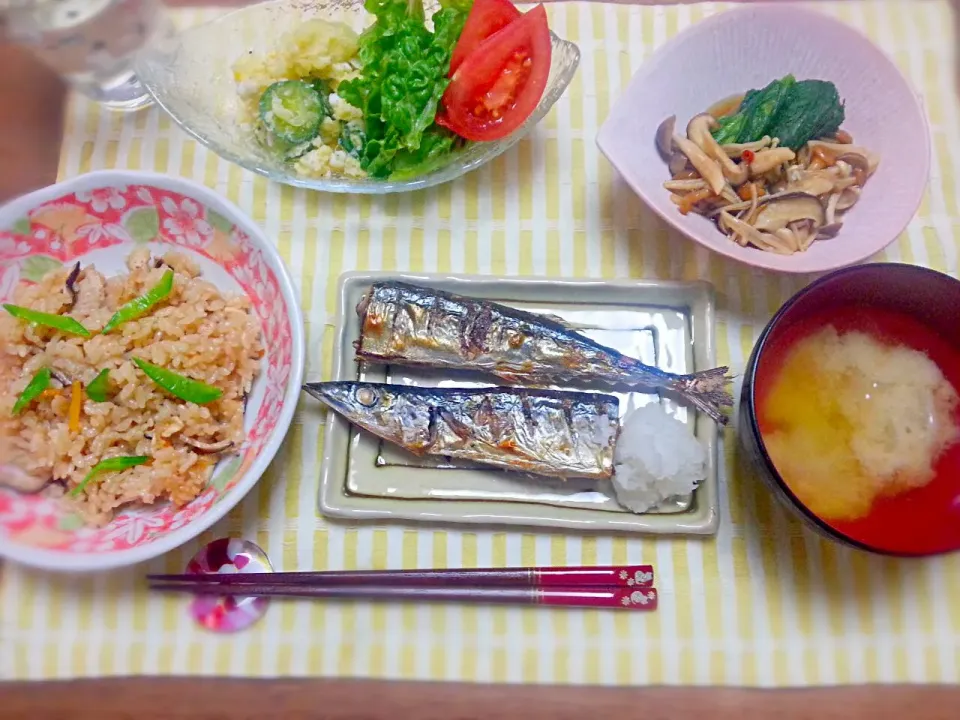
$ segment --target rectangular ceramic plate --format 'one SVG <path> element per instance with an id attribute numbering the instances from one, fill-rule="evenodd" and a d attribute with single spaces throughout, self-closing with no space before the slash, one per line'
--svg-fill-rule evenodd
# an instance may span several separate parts
<path id="1" fill-rule="evenodd" d="M 711 535 L 717 528 L 717 428 L 713 421 L 657 394 L 619 392 L 621 416 L 642 405 L 655 401 L 688 425 L 708 452 L 707 478 L 693 495 L 674 499 L 655 512 L 639 515 L 621 509 L 608 482 L 549 480 L 430 458 L 419 458 L 355 428 L 334 412 L 328 415 L 320 491 L 320 511 L 328 516 L 356 519 L 391 519 L 433 522 L 500 524 L 588 530 Z M 477 387 L 497 384 L 489 376 L 393 366 L 357 365 L 353 343 L 359 338 L 360 326 L 355 308 L 373 281 L 400 280 L 558 316 L 575 329 L 597 341 L 670 372 L 687 373 L 715 367 L 713 290 L 706 282 L 580 281 L 386 273 L 346 273 L 340 278 L 338 331 L 335 341 L 333 379 L 444 387 Z M 558 388 L 610 392 L 607 387 Z"/>

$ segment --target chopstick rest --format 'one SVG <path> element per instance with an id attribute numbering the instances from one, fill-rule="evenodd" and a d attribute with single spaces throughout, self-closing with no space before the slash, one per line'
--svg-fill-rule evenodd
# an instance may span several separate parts
<path id="1" fill-rule="evenodd" d="M 214 541 L 202 548 L 188 563 L 186 577 L 196 578 L 219 578 L 238 577 L 237 573 L 250 573 L 258 578 L 272 577 L 272 565 L 263 550 L 257 544 L 238 538 L 223 538 Z M 215 595 L 204 593 L 197 593 L 189 607 L 190 616 L 200 625 L 209 630 L 219 633 L 232 633 L 248 628 L 259 620 L 266 613 L 269 603 L 267 596 L 252 595 L 248 592 L 235 594 L 225 594 L 221 592 Z"/>

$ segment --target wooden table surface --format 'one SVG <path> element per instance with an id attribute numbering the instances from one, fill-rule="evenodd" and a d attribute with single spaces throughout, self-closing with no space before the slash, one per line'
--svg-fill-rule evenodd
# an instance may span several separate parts
<path id="1" fill-rule="evenodd" d="M 163 719 L 200 718 L 328 718 L 332 720 L 358 720 L 362 718 L 445 720 L 475 718 L 540 720 L 545 718 L 647 720 L 702 717 L 714 720 L 772 719 L 781 720 L 870 718 L 874 720 L 943 720 L 960 718 L 960 687 L 915 686 L 862 687 L 798 690 L 687 689 L 675 688 L 605 689 L 586 687 L 492 686 L 452 684 L 328 680 L 272 681 L 189 679 L 121 679 L 89 681 L 38 683 L 8 683 L 0 685 L 0 718 L 107 720 L 111 718 Z M 28 55 L 3 42 L 0 34 L 0 201 L 53 182 L 56 176 L 64 92 L 58 79 Z"/>

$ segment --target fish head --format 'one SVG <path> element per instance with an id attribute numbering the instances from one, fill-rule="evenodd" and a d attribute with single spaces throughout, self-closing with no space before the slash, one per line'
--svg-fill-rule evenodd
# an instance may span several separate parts
<path id="1" fill-rule="evenodd" d="M 367 383 L 345 381 L 335 382 L 309 383 L 303 387 L 308 393 L 353 422 L 357 422 L 359 418 L 368 417 L 373 413 L 384 408 L 389 402 L 390 393 L 385 391 L 379 386 Z"/>
<path id="2" fill-rule="evenodd" d="M 399 388 L 395 386 L 358 382 L 344 381 L 335 382 L 311 383 L 303 386 L 306 391 L 355 425 L 417 453 L 422 453 L 430 443 L 431 403 L 411 388 Z"/>

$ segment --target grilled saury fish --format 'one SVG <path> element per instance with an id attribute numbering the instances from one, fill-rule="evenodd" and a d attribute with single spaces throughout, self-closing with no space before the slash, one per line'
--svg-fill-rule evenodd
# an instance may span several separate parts
<path id="1" fill-rule="evenodd" d="M 557 477 L 611 478 L 613 474 L 613 454 L 619 431 L 618 398 L 599 394 L 513 388 L 445 389 L 354 382 L 324 382 L 304 385 L 304 389 L 361 428 L 419 455 L 449 456 L 517 471 Z"/>
<path id="2" fill-rule="evenodd" d="M 551 317 L 521 311 L 499 304 L 399 282 L 375 283 L 356 309 L 361 319 L 361 335 L 355 344 L 357 358 L 371 362 L 484 371 L 512 383 L 549 384 L 566 381 L 600 381 L 616 386 L 640 387 L 672 391 L 719 422 L 728 422 L 720 407 L 732 405 L 732 396 L 724 389 L 729 380 L 724 367 L 683 375 L 665 372 L 593 341 Z"/>

